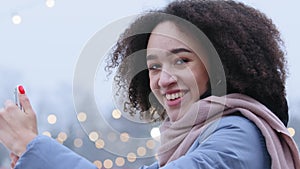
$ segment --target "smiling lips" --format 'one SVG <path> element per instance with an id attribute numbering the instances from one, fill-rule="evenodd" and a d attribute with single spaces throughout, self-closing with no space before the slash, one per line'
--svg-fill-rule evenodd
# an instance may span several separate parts
<path id="1" fill-rule="evenodd" d="M 174 100 L 180 98 L 184 95 L 184 92 L 176 92 L 178 93 L 166 94 L 167 101 L 168 100 Z"/>
<path id="2" fill-rule="evenodd" d="M 166 94 L 165 96 L 167 100 L 167 105 L 170 106 L 176 106 L 180 105 L 183 95 L 184 97 L 185 92 L 181 91 L 179 92 Z"/>

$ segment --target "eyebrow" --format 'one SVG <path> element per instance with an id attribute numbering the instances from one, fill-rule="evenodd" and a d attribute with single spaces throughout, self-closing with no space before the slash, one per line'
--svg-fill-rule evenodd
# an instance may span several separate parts
<path id="1" fill-rule="evenodd" d="M 192 53 L 192 51 L 188 49 L 184 48 L 174 48 L 176 49 L 172 49 L 170 52 L 171 54 L 175 54 L 182 53 L 183 52 Z M 150 55 L 152 54 L 146 56 L 146 60 L 152 60 L 157 58 L 157 55 Z M 169 53 L 167 56 L 170 55 Z"/>

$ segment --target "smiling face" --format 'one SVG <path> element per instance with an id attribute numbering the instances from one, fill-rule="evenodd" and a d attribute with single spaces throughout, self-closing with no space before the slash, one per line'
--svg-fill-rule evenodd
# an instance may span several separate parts
<path id="1" fill-rule="evenodd" d="M 199 56 L 187 45 L 193 41 L 191 37 L 184 33 L 173 23 L 169 21 L 166 21 L 156 26 L 149 38 L 147 49 L 147 66 L 149 70 L 150 88 L 160 103 L 162 104 L 171 120 L 174 121 L 181 117 L 180 112 L 183 112 L 189 108 L 192 103 L 196 102 L 207 89 L 209 77 L 205 67 Z"/>

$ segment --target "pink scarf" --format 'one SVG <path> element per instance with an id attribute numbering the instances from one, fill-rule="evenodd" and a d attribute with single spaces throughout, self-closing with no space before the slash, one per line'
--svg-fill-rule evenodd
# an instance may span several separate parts
<path id="1" fill-rule="evenodd" d="M 177 159 L 185 154 L 196 139 L 206 127 L 214 121 L 221 118 L 221 117 L 238 111 L 244 116 L 256 124 L 256 125 L 260 130 L 265 138 L 267 149 L 272 160 L 272 169 L 300 169 L 300 159 L 298 149 L 296 144 L 289 134 L 288 130 L 278 118 L 266 107 L 257 101 L 247 96 L 240 94 L 231 94 L 221 97 L 211 96 L 195 103 L 183 117 L 176 121 L 172 122 L 168 119 L 165 120 L 160 128 L 161 132 L 161 145 L 158 151 L 159 163 L 161 167 L 172 161 Z"/>

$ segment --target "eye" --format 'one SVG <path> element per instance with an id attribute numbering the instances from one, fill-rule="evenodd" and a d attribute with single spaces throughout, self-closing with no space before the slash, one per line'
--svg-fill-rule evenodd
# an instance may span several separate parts
<path id="1" fill-rule="evenodd" d="M 157 64 L 150 64 L 152 65 L 148 66 L 148 70 L 151 70 L 149 71 L 154 70 L 160 70 L 161 69 L 161 65 Z"/>
<path id="2" fill-rule="evenodd" d="M 178 59 L 177 59 L 175 64 L 177 65 L 181 65 L 186 63 L 189 62 L 189 59 L 185 58 L 180 58 Z"/>

